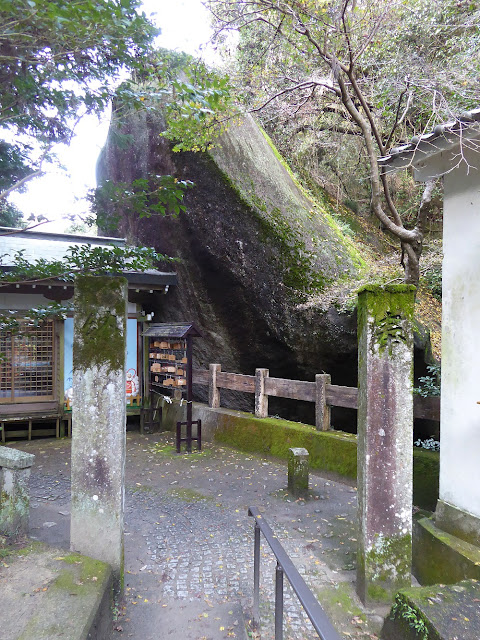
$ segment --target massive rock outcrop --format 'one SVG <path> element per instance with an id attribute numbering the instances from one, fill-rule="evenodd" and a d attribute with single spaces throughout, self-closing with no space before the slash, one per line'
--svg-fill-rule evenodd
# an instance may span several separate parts
<path id="1" fill-rule="evenodd" d="M 202 368 L 213 362 L 221 363 L 223 370 L 253 374 L 255 367 L 267 367 L 273 376 L 313 380 L 315 373 L 329 372 L 335 384 L 356 385 L 356 318 L 353 304 L 348 312 L 326 302 L 328 291 L 339 287 L 354 292 L 359 280 L 370 268 L 367 246 L 358 244 L 344 233 L 332 216 L 335 212 L 329 198 L 314 202 L 297 183 L 265 134 L 250 115 L 229 128 L 209 153 L 172 153 L 170 144 L 161 137 L 162 122 L 150 114 L 137 112 L 124 121 L 119 132 L 130 137 L 134 143 L 126 148 L 117 146 L 118 125 L 113 125 L 99 163 L 99 179 L 128 182 L 141 177 L 169 174 L 196 184 L 185 196 L 186 212 L 175 218 L 154 216 L 149 219 L 123 217 L 117 232 L 135 242 L 142 243 L 181 260 L 175 267 L 179 278 L 179 285 L 159 302 L 154 321 L 194 321 L 205 336 L 196 343 L 196 364 Z M 288 409 L 291 418 L 313 418 L 313 408 L 291 403 Z M 318 304 L 305 303 L 312 294 L 319 300 Z"/>

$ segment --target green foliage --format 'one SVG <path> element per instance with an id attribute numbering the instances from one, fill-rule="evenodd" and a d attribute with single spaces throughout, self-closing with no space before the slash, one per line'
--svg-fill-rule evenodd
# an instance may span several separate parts
<path id="1" fill-rule="evenodd" d="M 411 607 L 404 599 L 400 593 L 395 596 L 395 601 L 392 607 L 390 615 L 392 619 L 403 619 L 417 634 L 418 640 L 428 640 L 429 635 L 427 626 L 420 612 Z"/>
<path id="2" fill-rule="evenodd" d="M 437 363 L 433 364 L 427 365 L 427 370 L 430 375 L 419 377 L 419 387 L 414 388 L 414 393 L 420 396 L 425 397 L 440 396 L 441 392 L 440 382 L 441 380 L 441 365 Z"/>
<path id="3" fill-rule="evenodd" d="M 10 203 L 0 199 L 0 227 L 20 228 L 25 226 L 25 221 L 24 221 L 22 212 L 14 205 Z"/>
<path id="4" fill-rule="evenodd" d="M 479 66 L 478 56 L 480 7 L 478 1 L 441 0 L 434 3 L 424 0 L 335 0 L 327 2 L 289 0 L 279 3 L 272 0 L 239 0 L 233 3 L 222 0 L 208 0 L 216 21 L 219 45 L 225 33 L 236 29 L 240 36 L 229 67 L 233 85 L 246 107 L 256 111 L 281 152 L 313 192 L 324 186 L 339 201 L 355 202 L 357 211 L 366 215 L 373 212 L 394 235 L 414 248 L 404 252 L 407 282 L 418 282 L 418 261 L 421 250 L 421 236 L 440 219 L 440 201 L 436 193 L 427 206 L 420 207 L 421 196 L 410 175 L 401 178 L 378 175 L 377 156 L 386 155 L 391 148 L 431 129 L 436 125 L 477 106 Z"/>
<path id="5" fill-rule="evenodd" d="M 154 268 L 157 261 L 171 261 L 174 260 L 156 252 L 153 248 L 139 247 L 124 247 L 112 246 L 107 248 L 88 245 L 70 246 L 63 260 L 51 260 L 40 258 L 30 262 L 23 256 L 24 252 L 20 251 L 15 254 L 13 268 L 0 273 L 0 283 L 35 282 L 57 279 L 64 282 L 72 282 L 76 274 L 102 275 L 117 275 L 125 271 L 143 271 Z"/>
<path id="6" fill-rule="evenodd" d="M 0 32 L 2 43 L 0 51 L 0 127 L 10 127 L 18 131 L 34 135 L 39 141 L 59 141 L 69 132 L 72 118 L 77 119 L 79 108 L 89 111 L 102 111 L 112 96 L 113 84 L 123 68 L 135 68 L 139 66 L 157 32 L 139 11 L 140 0 L 71 0 L 67 2 L 32 0 L 22 2 L 0 1 Z"/>
<path id="7" fill-rule="evenodd" d="M 9 332 L 13 334 L 21 333 L 23 327 L 38 327 L 48 320 L 55 319 L 65 319 L 72 309 L 72 305 L 68 303 L 51 302 L 47 306 L 29 309 L 26 313 L 22 311 L 21 322 L 19 321 L 18 312 L 11 309 L 5 313 L 0 314 L 0 331 L 5 332 Z"/>
<path id="8" fill-rule="evenodd" d="M 26 177 L 30 173 L 30 169 L 27 156 L 29 148 L 18 144 L 10 144 L 0 139 L 0 192 Z"/>
<path id="9" fill-rule="evenodd" d="M 436 299 L 441 300 L 442 298 L 442 268 L 440 263 L 431 267 L 423 272 L 423 276 L 429 289 Z"/>
<path id="10" fill-rule="evenodd" d="M 186 211 L 182 201 L 186 190 L 194 185 L 189 180 L 179 180 L 169 175 L 150 175 L 148 179 L 138 179 L 129 184 L 122 182 L 114 182 L 110 180 L 106 180 L 94 190 L 90 191 L 87 197 L 91 206 L 91 215 L 87 219 L 87 224 L 97 224 L 103 229 L 117 229 L 120 220 L 120 216 L 138 218 L 149 218 L 153 215 L 177 215 L 182 211 Z"/>
<path id="11" fill-rule="evenodd" d="M 156 252 L 153 248 L 139 247 L 123 247 L 113 246 L 107 248 L 87 245 L 70 246 L 63 260 L 49 260 L 41 258 L 31 262 L 26 259 L 23 251 L 16 252 L 13 265 L 10 269 L 0 272 L 0 286 L 15 283 L 37 283 L 57 279 L 63 282 L 72 282 L 78 274 L 99 276 L 118 275 L 125 271 L 143 271 L 154 268 L 157 262 L 174 260 Z M 21 332 L 22 327 L 26 321 L 27 326 L 38 326 L 49 319 L 56 318 L 64 319 L 71 310 L 71 303 L 64 303 L 52 302 L 47 305 L 31 309 L 21 313 L 22 325 L 19 320 L 20 313 L 14 309 L 0 315 L 0 331 L 7 331 L 13 333 Z"/>
<path id="12" fill-rule="evenodd" d="M 187 81 L 176 79 L 172 82 L 172 91 L 166 107 L 167 128 L 162 135 L 175 142 L 173 151 L 204 151 L 212 148 L 214 141 L 225 129 L 230 119 L 235 113 L 232 104 L 231 88 L 228 77 L 208 70 L 205 66 L 198 65 L 193 69 L 186 69 Z"/>

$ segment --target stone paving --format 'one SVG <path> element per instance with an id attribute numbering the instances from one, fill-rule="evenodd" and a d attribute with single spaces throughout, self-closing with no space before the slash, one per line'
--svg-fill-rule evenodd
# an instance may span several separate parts
<path id="1" fill-rule="evenodd" d="M 136 640 L 171 638 L 202 640 L 242 637 L 235 607 L 240 604 L 248 621 L 251 614 L 253 587 L 253 520 L 247 516 L 248 505 L 259 508 L 308 584 L 316 593 L 342 638 L 376 638 L 384 611 L 365 611 L 354 594 L 356 488 L 311 475 L 311 496 L 308 500 L 292 499 L 286 492 L 287 473 L 285 464 L 205 442 L 203 453 L 175 455 L 171 434 L 142 435 L 127 433 L 125 530 L 125 598 L 112 632 L 112 639 L 122 636 Z M 69 507 L 69 440 L 38 440 L 13 445 L 37 455 L 31 478 L 31 536 L 62 546 L 68 546 Z M 262 543 L 261 616 L 261 639 L 273 639 L 274 559 L 269 549 Z M 285 587 L 285 637 L 309 640 L 317 636 L 290 588 Z M 204 628 L 207 619 L 212 625 Z"/>

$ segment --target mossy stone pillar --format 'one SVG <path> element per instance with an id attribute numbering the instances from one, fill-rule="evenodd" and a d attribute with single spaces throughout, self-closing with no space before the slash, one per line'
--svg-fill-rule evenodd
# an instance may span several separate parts
<path id="1" fill-rule="evenodd" d="M 305 497 L 308 495 L 309 483 L 309 452 L 304 448 L 289 448 L 288 453 L 288 489 L 291 494 L 296 497 Z"/>
<path id="2" fill-rule="evenodd" d="M 117 594 L 123 589 L 124 541 L 124 477 L 126 428 L 125 365 L 127 310 L 127 281 L 120 277 L 78 276 L 75 283 L 73 369 L 72 460 L 71 549 L 107 563 L 113 567 Z"/>
<path id="3" fill-rule="evenodd" d="M 415 287 L 408 285 L 391 285 L 386 287 L 368 286 L 360 290 L 358 297 L 359 378 L 358 383 L 358 500 L 359 528 L 357 570 L 357 592 L 364 603 L 391 602 L 397 589 L 411 585 L 412 529 L 413 419 L 413 341 L 412 322 L 414 310 Z"/>
<path id="4" fill-rule="evenodd" d="M 29 491 L 28 482 L 35 455 L 0 445 L 0 535 L 12 536 L 28 533 L 29 511 Z"/>

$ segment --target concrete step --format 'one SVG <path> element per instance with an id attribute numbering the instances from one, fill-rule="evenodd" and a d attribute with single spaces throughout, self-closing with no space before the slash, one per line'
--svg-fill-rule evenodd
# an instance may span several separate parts
<path id="1" fill-rule="evenodd" d="M 480 582 L 475 580 L 466 580 L 453 585 L 438 585 L 400 590 L 396 597 L 396 602 L 393 607 L 390 616 L 387 616 L 381 636 L 383 640 L 444 640 L 480 640 Z"/>
<path id="2" fill-rule="evenodd" d="M 122 636 L 139 640 L 248 640 L 243 611 L 239 602 L 212 603 L 208 604 L 202 599 L 183 600 L 173 599 L 168 599 L 161 602 L 144 604 L 140 603 L 137 607 L 131 608 L 128 620 L 119 620 L 110 638 L 114 639 L 119 637 L 119 631 L 123 631 Z"/>
<path id="3" fill-rule="evenodd" d="M 2 640 L 88 640 L 104 640 L 111 627 L 111 609 L 112 577 L 110 567 L 102 562 L 34 542 L 27 547 L 5 555 L 6 549 L 0 558 L 0 615 L 1 625 L 0 636 Z"/>

